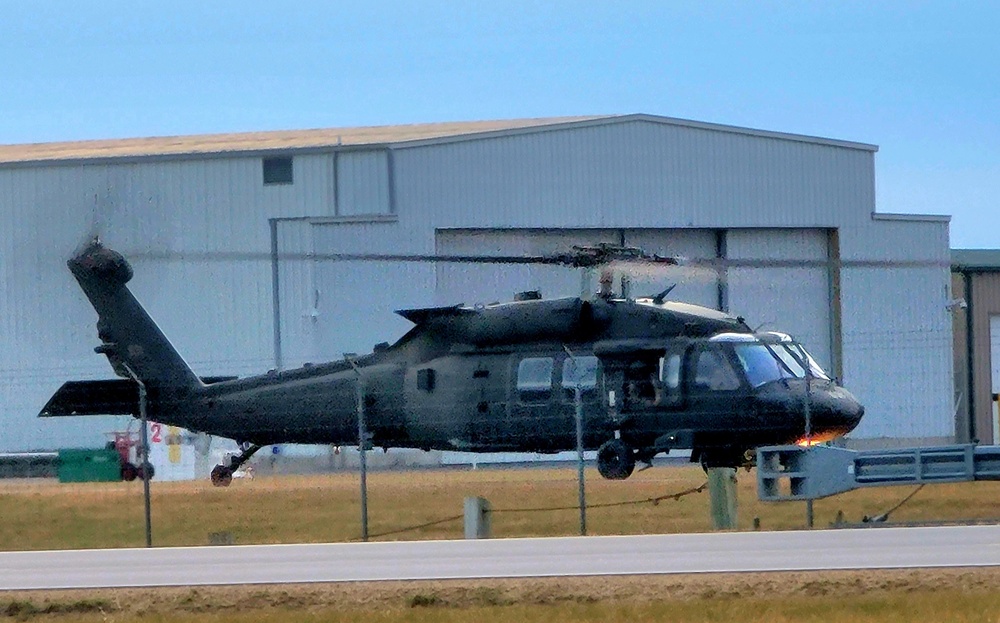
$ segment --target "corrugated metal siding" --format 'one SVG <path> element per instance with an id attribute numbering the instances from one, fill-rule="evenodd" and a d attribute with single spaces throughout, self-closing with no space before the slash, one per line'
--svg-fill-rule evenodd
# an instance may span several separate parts
<path id="1" fill-rule="evenodd" d="M 63 380 L 113 376 L 106 361 L 91 350 L 97 343 L 94 313 L 64 265 L 75 247 L 94 233 L 129 257 L 136 271 L 131 289 L 198 374 L 249 374 L 273 365 L 268 217 L 301 214 L 331 203 L 329 183 L 309 179 L 304 172 L 292 186 L 262 186 L 260 158 L 146 163 L 0 169 L 0 251 L 4 276 L 0 324 L 5 346 L 0 353 L 4 398 L 0 403 L 0 416 L 5 432 L 0 441 L 0 450 L 104 443 L 102 432 L 118 425 L 108 421 L 80 420 L 40 421 L 33 417 Z M 327 165 L 327 181 L 332 175 L 332 158 L 322 155 L 296 158 L 297 166 Z M 238 258 L 217 255 L 234 251 L 244 255 Z"/>
<path id="2" fill-rule="evenodd" d="M 335 214 L 335 159 L 334 153 L 314 155 L 298 155 L 293 158 L 294 178 L 294 188 L 288 188 L 292 192 L 282 195 L 279 186 L 266 188 L 266 192 L 271 192 L 274 188 L 276 195 L 285 200 L 280 211 L 282 215 L 303 216 L 326 216 Z"/>
<path id="3" fill-rule="evenodd" d="M 771 267 L 759 268 L 730 268 L 727 273 L 731 312 L 745 317 L 752 327 L 789 333 L 805 347 L 827 371 L 831 369 L 832 349 L 830 335 L 831 309 L 828 271 L 826 267 L 804 266 L 800 268 Z M 764 229 L 756 230 L 735 229 L 726 231 L 727 258 L 750 260 L 779 260 L 826 261 L 828 254 L 828 234 L 825 230 L 807 229 Z"/>
<path id="4" fill-rule="evenodd" d="M 370 214 L 389 214 L 391 210 L 390 172 L 389 167 L 390 160 L 388 150 L 345 151 L 336 156 L 336 192 L 337 214 L 342 216 Z"/>
<path id="5" fill-rule="evenodd" d="M 95 445 L 103 442 L 102 431 L 114 429 L 119 418 L 55 421 L 34 418 L 45 402 L 64 380 L 98 378 L 110 368 L 92 350 L 96 343 L 96 315 L 84 300 L 64 263 L 92 226 L 95 198 L 105 191 L 103 170 L 85 171 L 21 169 L 0 171 L 0 269 L 4 278 L 0 292 L 0 414 L 0 451 L 41 449 L 84 444 L 79 441 L 90 439 Z"/>
<path id="6" fill-rule="evenodd" d="M 569 224 L 578 227 L 726 227 L 738 213 L 741 227 L 833 227 L 846 222 L 863 222 L 875 208 L 872 152 L 638 121 L 634 122 L 396 150 L 397 212 L 419 211 L 453 227 L 560 227 Z"/>
<path id="7" fill-rule="evenodd" d="M 317 326 L 316 302 L 314 282 L 315 262 L 305 257 L 313 251 L 312 225 L 307 219 L 279 220 L 276 224 L 278 261 L 278 282 L 280 313 L 281 369 L 299 368 L 303 363 L 316 361 L 315 347 Z"/>
<path id="8" fill-rule="evenodd" d="M 859 437 L 952 438 L 954 434 L 952 319 L 946 305 L 950 297 L 950 279 L 947 222 L 875 221 L 866 227 L 846 228 L 841 233 L 841 252 L 843 260 L 883 260 L 889 262 L 885 267 L 871 268 L 845 266 L 842 271 L 843 337 L 845 383 L 866 406 L 867 414 L 855 434 Z M 923 266 L 891 265 L 892 261 L 926 260 Z"/>
<path id="9" fill-rule="evenodd" d="M 969 432 L 969 376 L 970 372 L 968 364 L 967 318 L 968 310 L 959 308 L 952 311 L 952 324 L 954 351 L 953 356 L 954 384 L 954 399 L 956 407 L 955 420 L 956 441 L 960 443 L 969 443 L 971 439 Z M 968 301 L 969 297 L 965 287 L 964 275 L 953 272 L 951 298 Z"/>
<path id="10" fill-rule="evenodd" d="M 991 399 L 992 425 L 988 428 L 991 440 L 995 440 L 1000 433 L 1000 413 L 997 413 L 997 401 L 993 399 L 996 394 L 1000 393 L 1000 314 L 990 314 L 989 320 L 990 364 L 991 370 L 990 383 Z"/>
<path id="11" fill-rule="evenodd" d="M 988 442 L 997 443 L 997 440 L 991 440 L 992 420 L 992 368 L 998 364 L 991 361 L 991 346 L 990 317 L 1000 315 L 1000 274 L 987 274 L 973 274 L 972 293 L 974 350 L 975 400 L 976 430 L 979 438 L 984 443 Z"/>
<path id="12" fill-rule="evenodd" d="M 400 262 L 320 262 L 314 265 L 316 308 L 316 356 L 318 361 L 340 359 L 344 352 L 367 353 L 379 342 L 393 342 L 404 334 L 413 325 L 393 312 L 398 308 L 433 306 L 434 267 L 430 265 Z M 362 222 L 358 223 L 317 223 L 312 226 L 313 244 L 318 253 L 362 253 L 376 250 L 398 252 L 431 252 L 428 241 L 394 222 Z"/>

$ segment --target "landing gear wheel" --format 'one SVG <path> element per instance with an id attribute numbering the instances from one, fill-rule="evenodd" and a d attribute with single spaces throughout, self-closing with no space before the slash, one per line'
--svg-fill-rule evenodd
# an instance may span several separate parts
<path id="1" fill-rule="evenodd" d="M 155 470 L 152 464 L 147 462 L 137 468 L 137 476 L 142 480 L 152 480 L 155 474 Z"/>
<path id="2" fill-rule="evenodd" d="M 138 468 L 130 462 L 126 462 L 121 465 L 120 471 L 121 479 L 128 482 L 134 481 L 138 475 Z"/>
<path id="3" fill-rule="evenodd" d="M 614 439 L 606 442 L 599 447 L 597 455 L 597 465 L 599 473 L 606 479 L 615 480 L 624 480 L 631 475 L 635 467 L 635 457 L 632 448 L 620 439 Z"/>
<path id="4" fill-rule="evenodd" d="M 212 469 L 210 477 L 213 485 L 219 487 L 226 487 L 230 485 L 232 481 L 232 475 L 233 473 L 231 469 L 222 465 L 217 465 Z"/>
<path id="5" fill-rule="evenodd" d="M 214 467 L 211 473 L 211 482 L 216 486 L 226 487 L 231 484 L 234 472 L 250 459 L 263 446 L 255 444 L 240 444 L 243 449 L 240 455 L 234 457 L 230 460 L 228 465 L 218 465 Z"/>

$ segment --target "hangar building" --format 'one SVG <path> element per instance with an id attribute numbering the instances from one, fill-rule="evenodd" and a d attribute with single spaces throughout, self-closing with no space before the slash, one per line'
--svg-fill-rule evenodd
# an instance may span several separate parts
<path id="1" fill-rule="evenodd" d="M 314 256 L 339 252 L 445 253 L 540 253 L 603 241 L 638 246 L 649 252 L 693 258 L 776 261 L 715 271 L 687 270 L 637 277 L 632 292 L 654 293 L 675 282 L 672 298 L 730 310 L 755 327 L 789 332 L 863 401 L 869 414 L 852 436 L 859 444 L 952 440 L 955 436 L 948 217 L 876 213 L 874 145 L 653 116 L 632 115 L 437 124 L 0 146 L 0 387 L 0 452 L 96 445 L 123 422 L 112 418 L 35 419 L 39 409 L 64 380 L 110 378 L 105 358 L 94 354 L 96 317 L 64 265 L 72 250 L 94 233 L 130 258 L 135 269 L 132 290 L 199 375 L 242 375 L 332 359 L 398 338 L 410 325 L 392 310 L 452 303 L 509 300 L 515 292 L 538 288 L 547 296 L 579 294 L 580 277 L 568 268 L 326 262 Z"/>
<path id="2" fill-rule="evenodd" d="M 952 253 L 954 326 L 955 346 L 954 368 L 955 372 L 956 416 L 957 438 L 962 441 L 977 440 L 983 443 L 1000 444 L 1000 250 L 980 249 L 954 249 Z"/>

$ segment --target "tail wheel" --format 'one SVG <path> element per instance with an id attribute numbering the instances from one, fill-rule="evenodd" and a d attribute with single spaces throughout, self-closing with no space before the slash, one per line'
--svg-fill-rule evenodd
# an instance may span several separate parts
<path id="1" fill-rule="evenodd" d="M 620 439 L 613 439 L 602 444 L 598 450 L 597 457 L 598 470 L 603 478 L 613 480 L 624 480 L 631 475 L 635 467 L 635 457 L 633 449 Z"/>
<path id="2" fill-rule="evenodd" d="M 232 481 L 232 470 L 229 468 L 221 465 L 217 465 L 212 469 L 210 477 L 213 485 L 219 487 L 226 487 L 230 485 Z"/>

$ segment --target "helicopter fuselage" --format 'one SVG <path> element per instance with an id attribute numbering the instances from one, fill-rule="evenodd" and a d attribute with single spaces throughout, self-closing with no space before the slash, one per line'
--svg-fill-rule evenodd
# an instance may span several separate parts
<path id="1" fill-rule="evenodd" d="M 416 332 L 396 345 L 364 357 L 222 382 L 161 397 L 152 418 L 258 445 L 290 443 L 358 444 L 361 414 L 372 445 L 442 450 L 556 452 L 576 448 L 577 383 L 579 383 L 584 447 L 591 450 L 616 437 L 644 456 L 680 448 L 733 456 L 757 446 L 830 439 L 852 430 L 864 412 L 855 399 L 818 370 L 806 375 L 789 354 L 788 345 L 772 335 L 756 336 L 748 332 L 728 331 L 706 338 L 688 324 L 690 335 L 625 337 L 613 334 L 614 316 L 626 316 L 634 326 L 638 316 L 678 312 L 646 301 L 590 301 L 592 317 L 604 317 L 602 335 L 589 342 L 538 340 L 539 335 L 558 332 L 560 324 L 532 330 L 525 341 L 515 342 L 513 332 L 529 333 L 513 321 L 505 334 L 496 323 L 477 322 L 455 327 L 460 308 L 439 309 L 439 326 Z M 756 349 L 759 356 L 771 356 L 773 378 L 751 378 L 740 350 Z M 549 313 L 580 306 L 576 299 L 562 299 Z M 782 369 L 783 361 L 770 350 L 781 349 L 793 370 Z M 532 303 L 526 302 L 505 314 L 526 313 Z M 474 331 L 478 345 L 465 338 Z M 449 333 L 464 341 L 447 340 Z"/>

